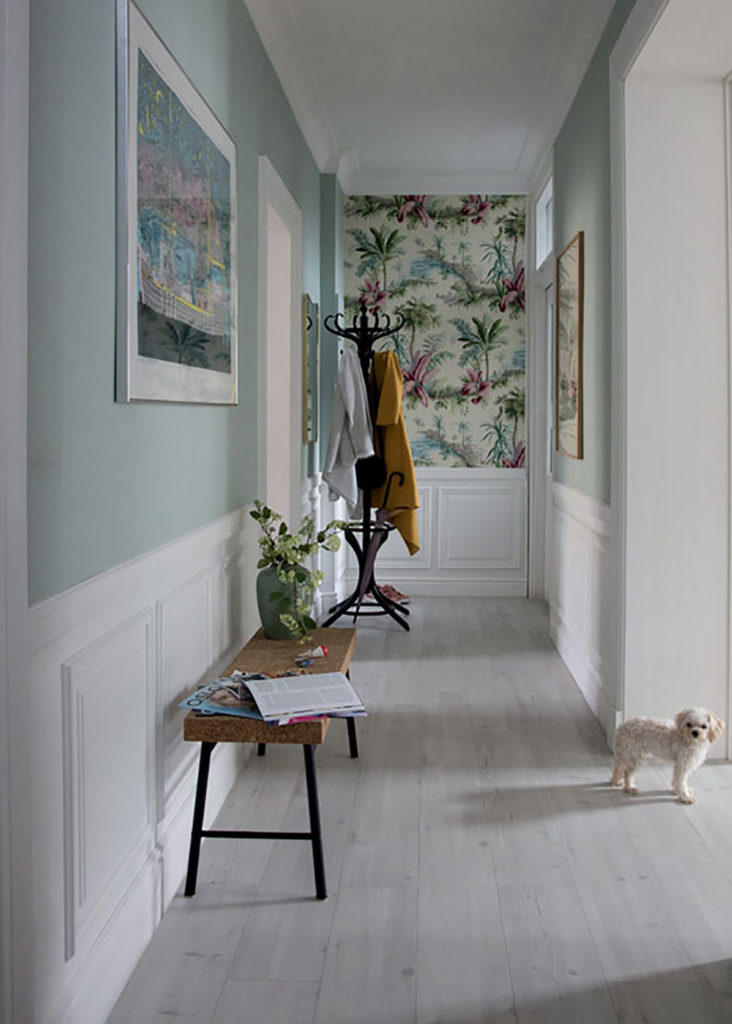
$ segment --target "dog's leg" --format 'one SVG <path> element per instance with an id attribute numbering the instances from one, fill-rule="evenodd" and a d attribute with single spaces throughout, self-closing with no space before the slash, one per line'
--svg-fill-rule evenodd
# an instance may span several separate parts
<path id="1" fill-rule="evenodd" d="M 624 783 L 623 790 L 626 794 L 635 795 L 639 792 L 638 787 L 635 785 L 634 774 L 638 766 L 638 761 L 633 761 L 626 764 L 624 770 Z"/>
<path id="2" fill-rule="evenodd" d="M 621 761 L 616 757 L 614 764 L 612 777 L 610 783 L 611 786 L 618 787 L 623 784 L 624 767 Z"/>
<path id="3" fill-rule="evenodd" d="M 679 802 L 683 804 L 692 804 L 696 802 L 693 791 L 688 784 L 688 773 L 678 765 L 674 765 L 673 780 L 672 784 L 673 790 Z"/>

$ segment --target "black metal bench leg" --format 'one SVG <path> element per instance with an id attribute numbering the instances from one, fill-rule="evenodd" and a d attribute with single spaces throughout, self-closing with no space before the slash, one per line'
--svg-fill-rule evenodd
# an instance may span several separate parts
<path id="1" fill-rule="evenodd" d="M 216 744 L 211 742 L 202 742 L 199 763 L 199 767 L 193 817 L 187 874 L 184 895 L 189 896 L 195 895 L 204 814 L 211 754 Z"/>
<path id="2" fill-rule="evenodd" d="M 352 717 L 346 718 L 349 744 L 349 749 L 351 758 L 358 758 L 359 755 L 358 748 L 355 719 Z M 350 682 L 350 668 L 345 674 Z"/>
<path id="3" fill-rule="evenodd" d="M 259 743 L 257 747 L 257 756 L 261 757 L 265 755 L 266 751 L 266 743 Z"/>
<path id="4" fill-rule="evenodd" d="M 353 717 L 346 718 L 347 725 L 349 745 L 350 754 L 351 758 L 358 758 L 359 754 L 356 732 L 355 721 Z"/>
<path id="5" fill-rule="evenodd" d="M 318 900 L 327 898 L 322 842 L 317 786 L 314 757 L 314 746 L 305 743 L 303 747 L 308 801 L 313 858 L 316 893 Z"/>

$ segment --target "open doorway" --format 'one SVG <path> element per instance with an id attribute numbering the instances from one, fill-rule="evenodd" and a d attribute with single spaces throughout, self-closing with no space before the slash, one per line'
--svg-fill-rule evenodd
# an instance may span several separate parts
<path id="1" fill-rule="evenodd" d="M 292 525 L 299 523 L 300 501 L 299 489 L 301 452 L 301 392 L 300 337 L 302 220 L 301 211 L 267 157 L 261 156 L 259 162 L 259 302 L 258 385 L 259 403 L 258 494 L 268 505 L 276 510 Z"/>
<path id="2" fill-rule="evenodd" d="M 553 426 L 552 373 L 554 325 L 554 229 L 552 168 L 550 162 L 541 170 L 537 179 L 538 185 L 529 196 L 530 223 L 529 250 L 527 257 L 531 270 L 530 317 L 531 343 L 529 353 L 530 399 L 529 406 L 530 442 L 529 487 L 530 526 L 529 533 L 529 597 L 548 598 L 551 575 L 551 526 Z"/>
<path id="3" fill-rule="evenodd" d="M 623 716 L 666 713 L 690 701 L 729 714 L 730 559 L 729 308 L 729 112 L 726 80 L 731 67 L 732 9 L 724 0 L 700 0 L 691 7 L 682 0 L 667 0 L 633 12 L 614 52 L 615 235 L 614 348 L 617 418 L 612 432 L 617 449 L 616 493 L 620 616 L 618 708 Z M 723 756 L 723 740 L 712 755 Z"/>

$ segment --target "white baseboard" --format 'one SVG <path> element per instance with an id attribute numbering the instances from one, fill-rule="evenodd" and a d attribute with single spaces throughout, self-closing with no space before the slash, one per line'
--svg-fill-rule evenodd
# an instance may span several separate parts
<path id="1" fill-rule="evenodd" d="M 27 902 L 35 937 L 35 1020 L 49 1024 L 103 1024 L 182 879 L 187 860 L 199 745 L 183 743 L 181 697 L 201 680 L 214 676 L 258 626 L 255 593 L 258 528 L 242 508 L 195 532 L 111 570 L 32 608 L 29 613 L 31 715 L 35 745 L 27 797 L 34 851 L 31 860 L 32 889 Z M 225 745 L 214 752 L 206 815 L 217 814 L 246 756 L 246 750 Z"/>

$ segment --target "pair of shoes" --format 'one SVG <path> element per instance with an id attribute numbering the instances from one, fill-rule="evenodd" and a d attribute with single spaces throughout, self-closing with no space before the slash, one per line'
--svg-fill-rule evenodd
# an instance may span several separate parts
<path id="1" fill-rule="evenodd" d="M 386 584 L 380 587 L 380 588 L 385 597 L 394 602 L 404 604 L 409 603 L 410 599 L 409 595 L 403 594 L 393 586 L 389 584 Z"/>

